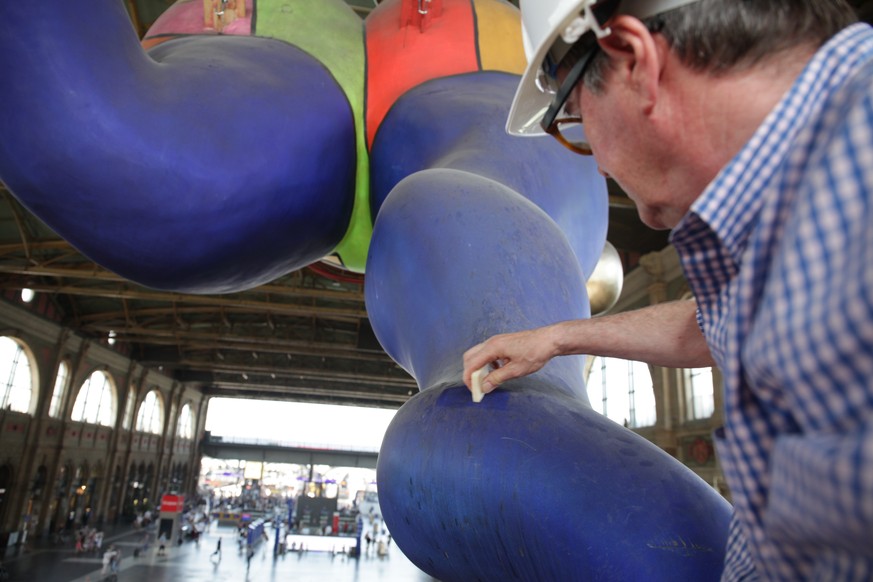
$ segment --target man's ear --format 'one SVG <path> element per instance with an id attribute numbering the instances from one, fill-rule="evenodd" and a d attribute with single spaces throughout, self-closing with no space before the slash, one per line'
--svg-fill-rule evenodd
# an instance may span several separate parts
<path id="1" fill-rule="evenodd" d="M 639 93 L 647 110 L 651 109 L 657 100 L 659 85 L 664 59 L 659 49 L 661 48 L 644 24 L 637 19 L 627 15 L 619 15 L 609 21 L 608 25 L 612 33 L 598 40 L 599 47 L 610 59 L 610 78 L 615 77 L 617 81 L 626 83 L 629 90 Z"/>

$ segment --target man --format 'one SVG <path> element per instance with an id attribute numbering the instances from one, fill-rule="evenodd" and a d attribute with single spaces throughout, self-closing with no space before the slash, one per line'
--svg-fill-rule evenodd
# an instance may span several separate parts
<path id="1" fill-rule="evenodd" d="M 158 545 L 157 556 L 166 556 L 166 545 L 168 538 L 165 532 L 161 532 L 161 533 L 158 539 Z"/>
<path id="2" fill-rule="evenodd" d="M 122 559 L 122 550 L 112 545 L 112 549 L 114 553 L 110 561 L 110 569 L 113 574 L 117 574 L 120 568 L 120 564 Z"/>
<path id="3" fill-rule="evenodd" d="M 114 545 L 112 545 L 104 552 L 102 560 L 102 566 L 101 575 L 107 575 L 110 571 L 114 572 L 118 571 L 116 566 L 118 555 L 118 551 Z"/>
<path id="4" fill-rule="evenodd" d="M 593 153 L 602 173 L 615 179 L 636 203 L 642 220 L 654 228 L 669 228 L 696 300 L 659 304 L 642 310 L 493 337 L 464 354 L 464 382 L 471 386 L 471 374 L 489 364 L 497 366 L 483 378 L 483 392 L 536 371 L 557 355 L 586 354 L 627 358 L 667 367 L 719 366 L 724 376 L 725 428 L 717 434 L 718 451 L 734 499 L 734 513 L 723 579 L 873 580 L 873 209 L 873 29 L 858 23 L 844 0 L 664 0 L 611 2 L 592 0 L 521 0 L 522 18 L 533 56 L 517 92 L 507 128 L 515 134 L 550 132 L 578 153 Z M 563 130 L 566 117 L 584 120 L 585 144 Z"/>

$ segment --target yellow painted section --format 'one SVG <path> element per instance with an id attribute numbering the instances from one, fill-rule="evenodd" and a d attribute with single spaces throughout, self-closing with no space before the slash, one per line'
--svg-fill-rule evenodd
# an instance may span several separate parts
<path id="1" fill-rule="evenodd" d="M 521 32 L 520 14 L 517 8 L 502 0 L 474 0 L 474 9 L 476 13 L 478 41 L 482 70 L 495 70 L 518 74 L 522 74 L 526 65 L 526 58 L 524 54 Z"/>

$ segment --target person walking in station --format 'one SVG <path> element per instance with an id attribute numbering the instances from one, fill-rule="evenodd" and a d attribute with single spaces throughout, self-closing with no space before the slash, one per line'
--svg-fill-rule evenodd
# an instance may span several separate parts
<path id="1" fill-rule="evenodd" d="M 161 532 L 158 538 L 158 543 L 157 556 L 166 556 L 166 550 L 167 536 L 165 532 Z"/>
<path id="2" fill-rule="evenodd" d="M 211 557 L 217 557 L 217 561 L 221 561 L 221 538 L 219 537 L 216 544 L 216 548 L 215 550 L 211 555 Z"/>

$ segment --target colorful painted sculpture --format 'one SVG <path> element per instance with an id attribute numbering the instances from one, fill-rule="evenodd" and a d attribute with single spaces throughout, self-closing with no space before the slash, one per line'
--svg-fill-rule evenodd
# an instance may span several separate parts
<path id="1" fill-rule="evenodd" d="M 191 293 L 227 292 L 249 288 L 329 256 L 366 276 L 367 307 L 374 330 L 388 353 L 416 378 L 422 391 L 400 409 L 386 436 L 379 459 L 380 502 L 397 544 L 419 567 L 441 580 L 702 580 L 719 578 L 730 507 L 692 472 L 648 442 L 592 411 L 586 401 L 581 358 L 564 358 L 474 404 L 461 382 L 461 353 L 491 334 L 589 315 L 585 283 L 603 249 L 607 220 L 605 185 L 591 161 L 575 158 L 550 140 L 509 138 L 502 128 L 523 60 L 516 9 L 500 0 L 385 0 L 363 21 L 340 0 L 265 0 L 249 1 L 180 0 L 153 26 L 141 45 L 119 0 L 94 0 L 73 10 L 61 0 L 0 2 L 0 74 L 4 81 L 0 126 L 0 177 L 23 204 L 94 261 L 142 285 Z"/>

